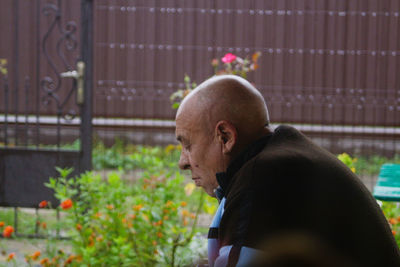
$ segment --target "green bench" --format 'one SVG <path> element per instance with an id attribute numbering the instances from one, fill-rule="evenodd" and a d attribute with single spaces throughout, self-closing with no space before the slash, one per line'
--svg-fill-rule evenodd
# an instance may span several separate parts
<path id="1" fill-rule="evenodd" d="M 396 201 L 400 202 L 400 164 L 385 164 L 382 165 L 378 179 L 373 191 L 373 195 L 376 199 L 384 201 Z"/>

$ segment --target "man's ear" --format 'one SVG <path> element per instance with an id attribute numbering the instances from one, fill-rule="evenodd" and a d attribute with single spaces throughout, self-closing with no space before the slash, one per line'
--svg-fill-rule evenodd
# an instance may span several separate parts
<path id="1" fill-rule="evenodd" d="M 227 121 L 219 121 L 216 125 L 215 132 L 216 130 L 216 136 L 218 140 L 221 144 L 223 148 L 223 153 L 227 154 L 231 152 L 233 149 L 237 141 L 237 131 L 233 124 Z"/>

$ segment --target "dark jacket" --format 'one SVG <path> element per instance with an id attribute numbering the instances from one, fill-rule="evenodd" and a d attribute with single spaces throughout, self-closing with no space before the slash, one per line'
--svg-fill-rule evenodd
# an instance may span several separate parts
<path id="1" fill-rule="evenodd" d="M 334 255 L 357 266 L 400 266 L 400 254 L 388 224 L 381 210 L 368 190 L 356 176 L 334 156 L 316 145 L 294 128 L 287 126 L 280 126 L 272 134 L 257 141 L 231 163 L 226 173 L 217 175 L 225 199 L 223 212 L 218 231 L 219 248 L 231 246 L 229 253 L 230 266 L 235 266 L 241 255 L 241 248 L 246 247 L 265 251 L 267 255 L 271 245 L 268 241 L 290 236 L 307 236 L 323 245 L 330 255 Z"/>

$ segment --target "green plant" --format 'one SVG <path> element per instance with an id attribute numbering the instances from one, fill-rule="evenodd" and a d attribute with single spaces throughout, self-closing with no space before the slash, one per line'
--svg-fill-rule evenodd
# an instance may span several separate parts
<path id="1" fill-rule="evenodd" d="M 357 159 L 358 159 L 354 164 L 355 168 L 359 171 L 357 172 L 361 174 L 374 175 L 378 175 L 380 171 L 381 166 L 386 163 L 391 163 L 400 164 L 400 155 L 395 155 L 394 157 L 390 158 L 382 156 L 377 155 L 374 155 L 370 156 L 358 156 Z"/>
<path id="2" fill-rule="evenodd" d="M 170 96 L 170 100 L 173 102 L 172 107 L 173 109 L 177 109 L 179 107 L 180 103 L 191 91 L 197 87 L 197 85 L 195 82 L 191 82 L 191 78 L 186 74 L 185 73 L 184 79 L 185 89 L 180 89 L 175 92 Z"/>
<path id="3" fill-rule="evenodd" d="M 138 145 L 137 146 L 131 145 L 126 145 L 120 140 L 116 138 L 115 144 L 110 148 L 105 147 L 103 143 L 99 142 L 94 146 L 93 153 L 93 166 L 95 170 L 108 169 L 119 169 L 128 170 L 139 169 L 143 170 L 156 167 L 161 168 L 172 168 L 177 169 L 177 164 L 180 152 L 180 146 L 170 145 L 164 148 L 158 146 L 154 147 Z"/>
<path id="4" fill-rule="evenodd" d="M 72 238 L 72 245 L 74 253 L 73 261 L 80 266 L 88 265 L 95 266 L 153 266 L 157 264 L 172 266 L 179 266 L 191 263 L 180 260 L 187 258 L 183 255 L 190 254 L 188 247 L 197 232 L 196 227 L 198 215 L 202 211 L 205 197 L 203 192 L 195 194 L 198 201 L 191 201 L 188 192 L 183 185 L 184 177 L 178 172 L 157 170 L 155 167 L 151 172 L 146 171 L 141 179 L 131 188 L 127 187 L 121 178 L 121 173 L 111 173 L 106 181 L 102 181 L 101 177 L 90 172 L 83 174 L 78 177 L 67 179 L 71 171 L 58 169 L 60 175 L 59 179 L 51 178 L 47 186 L 53 189 L 57 198 L 61 200 L 61 205 L 67 213 L 66 219 L 69 225 L 75 227 L 69 234 Z"/>
<path id="5" fill-rule="evenodd" d="M 108 150 L 113 150 L 114 155 L 122 155 L 127 158 L 135 169 L 141 168 L 141 177 L 133 185 L 125 180 L 123 171 L 110 173 L 106 180 L 95 173 L 87 173 L 77 177 L 68 178 L 71 170 L 58 169 L 61 178 L 52 178 L 47 185 L 54 189 L 62 204 L 54 210 L 47 210 L 50 204 L 44 201 L 39 204 L 39 233 L 48 235 L 46 246 L 25 255 L 26 266 L 52 266 L 69 264 L 73 266 L 113 266 L 117 265 L 138 266 L 182 266 L 193 265 L 198 258 L 206 256 L 206 246 L 205 234 L 208 229 L 196 227 L 199 213 L 213 214 L 217 207 L 216 200 L 207 196 L 178 171 L 177 162 L 181 147 L 174 145 L 163 147 L 132 146 L 126 145 L 120 140 L 111 148 L 107 148 L 102 144 L 97 143 L 94 152 L 100 155 Z M 26 216 L 27 225 L 22 228 L 26 234 L 26 226 L 32 234 L 35 227 L 35 217 L 22 211 L 19 217 Z M 60 241 L 55 238 L 58 230 L 64 236 L 72 237 L 70 241 Z M 11 208 L 6 215 L 7 225 L 12 223 L 13 216 Z M 61 221 L 57 222 L 54 216 L 57 210 L 61 211 Z M 8 240 L 4 240 L 4 253 L 13 253 L 6 249 Z M 119 163 L 112 166 L 121 169 L 126 165 Z M 103 164 L 111 164 L 105 158 Z M 17 262 L 18 266 L 24 266 L 22 262 Z M 12 239 L 16 238 L 13 234 Z"/>
<path id="6" fill-rule="evenodd" d="M 357 174 L 362 175 L 378 175 L 383 164 L 388 163 L 400 164 L 400 155 L 395 155 L 394 157 L 390 158 L 378 155 L 364 156 L 361 155 L 352 157 L 348 153 L 343 153 L 338 155 L 338 159 L 342 161 L 345 164 L 355 173 L 357 169 Z"/>
<path id="7" fill-rule="evenodd" d="M 217 58 L 212 59 L 211 64 L 214 70 L 214 74 L 216 75 L 231 74 L 240 76 L 246 79 L 249 72 L 255 71 L 259 67 L 258 62 L 259 57 L 261 56 L 261 52 L 255 52 L 250 59 L 247 55 L 245 58 L 238 57 L 237 55 L 230 53 L 225 54 L 220 60 L 216 59 Z M 197 86 L 196 82 L 191 81 L 191 78 L 185 73 L 184 79 L 185 89 L 180 89 L 173 93 L 170 97 L 170 99 L 173 103 L 171 108 L 177 109 L 184 98 Z"/>
<path id="8" fill-rule="evenodd" d="M 230 53 L 224 54 L 226 55 L 220 59 L 222 60 L 214 59 L 212 60 L 211 64 L 213 67 L 216 75 L 229 74 L 237 75 L 242 77 L 246 79 L 249 72 L 255 71 L 258 67 L 258 60 L 261 54 L 260 52 L 256 52 L 251 56 L 251 60 L 247 55 L 245 58 L 242 58 Z M 220 60 L 222 63 L 221 65 Z"/>
<path id="9" fill-rule="evenodd" d="M 341 161 L 355 173 L 356 172 L 356 168 L 354 167 L 355 161 L 356 163 L 358 159 L 356 158 L 352 158 L 349 154 L 345 153 L 343 153 L 337 156 L 340 161 Z"/>
<path id="10" fill-rule="evenodd" d="M 32 212 L 30 213 L 26 212 L 22 212 L 18 207 L 18 217 L 17 215 L 18 223 L 18 231 L 21 233 L 28 234 L 32 234 L 35 232 L 35 228 L 37 223 L 35 216 L 33 216 Z M 4 224 L 5 225 L 14 225 L 14 222 L 15 212 L 13 208 L 2 208 L 0 211 L 0 223 Z"/>
<path id="11" fill-rule="evenodd" d="M 7 59 L 4 59 L 0 58 L 0 73 L 5 76 L 6 76 L 8 72 L 7 67 Z"/>
<path id="12" fill-rule="evenodd" d="M 377 202 L 381 205 L 382 210 L 384 214 L 387 219 L 393 234 L 398 245 L 400 248 L 400 216 L 399 203 L 389 202 L 384 202 L 386 201 L 380 202 L 381 201 Z"/>

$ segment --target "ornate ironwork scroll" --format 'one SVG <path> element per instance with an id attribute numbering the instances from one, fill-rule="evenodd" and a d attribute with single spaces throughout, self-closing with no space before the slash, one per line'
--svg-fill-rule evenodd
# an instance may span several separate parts
<path id="1" fill-rule="evenodd" d="M 56 104 L 58 124 L 60 123 L 60 119 L 62 118 L 68 122 L 75 118 L 77 113 L 74 107 L 66 111 L 65 108 L 70 101 L 76 90 L 76 82 L 74 81 L 66 96 L 62 99 L 59 93 L 62 83 L 62 79 L 60 73 L 64 71 L 69 71 L 73 69 L 73 63 L 68 62 L 66 54 L 76 52 L 78 47 L 78 43 L 76 38 L 77 26 L 76 22 L 72 21 L 68 21 L 65 25 L 62 25 L 61 16 L 61 0 L 57 0 L 57 3 L 46 3 L 42 9 L 43 15 L 50 17 L 52 17 L 52 21 L 43 38 L 42 45 L 42 51 L 53 73 L 53 76 L 48 75 L 43 78 L 40 83 L 40 87 L 45 94 L 42 98 L 42 102 L 46 106 L 52 102 Z M 62 66 L 58 67 L 50 54 L 50 40 L 55 33 L 59 35 L 56 45 L 56 56 L 61 60 Z"/>

